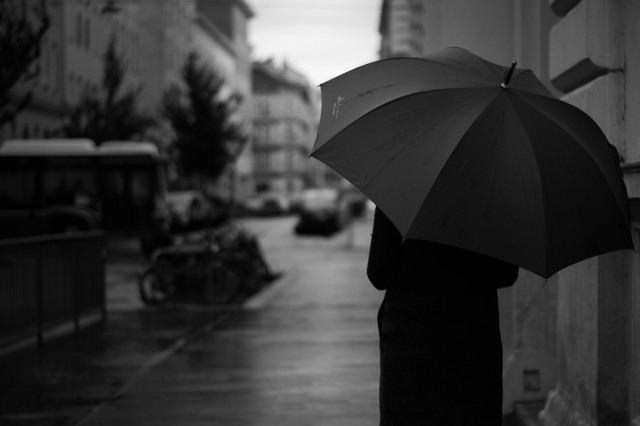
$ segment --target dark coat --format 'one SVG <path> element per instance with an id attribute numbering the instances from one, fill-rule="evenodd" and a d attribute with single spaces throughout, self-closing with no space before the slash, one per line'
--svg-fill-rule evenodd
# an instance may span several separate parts
<path id="1" fill-rule="evenodd" d="M 381 363 L 380 396 L 381 426 L 418 425 L 500 425 L 502 397 L 502 350 L 499 322 L 497 288 L 513 285 L 518 275 L 518 267 L 480 254 L 436 243 L 416 240 L 403 240 L 396 228 L 380 210 L 376 208 L 367 272 L 370 281 L 377 289 L 387 290 L 378 317 Z"/>

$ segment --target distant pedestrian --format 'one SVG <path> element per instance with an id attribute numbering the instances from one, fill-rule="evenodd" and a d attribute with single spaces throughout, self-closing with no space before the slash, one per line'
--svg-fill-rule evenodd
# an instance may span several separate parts
<path id="1" fill-rule="evenodd" d="M 422 426 L 477 425 L 500 426 L 502 417 L 502 347 L 499 323 L 497 288 L 510 286 L 517 280 L 518 267 L 489 257 L 453 247 L 421 240 L 403 240 L 401 234 L 380 209 L 376 208 L 367 270 L 370 281 L 378 290 L 387 290 L 378 314 L 380 341 L 380 426 L 418 425 Z"/>

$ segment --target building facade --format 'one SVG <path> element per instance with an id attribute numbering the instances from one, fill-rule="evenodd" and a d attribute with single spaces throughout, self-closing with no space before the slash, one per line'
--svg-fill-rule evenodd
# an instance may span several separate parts
<path id="1" fill-rule="evenodd" d="M 480 2 L 470 2 L 466 0 L 384 0 L 382 5 L 379 28 L 381 37 L 380 59 L 406 56 L 421 57 L 446 47 L 456 46 L 464 48 L 490 61 L 507 66 L 514 60 L 518 61 L 519 67 L 532 69 L 543 82 L 548 83 L 548 56 L 549 30 L 556 18 L 546 3 L 538 0 L 488 0 Z"/>
<path id="2" fill-rule="evenodd" d="M 47 138 L 57 135 L 63 123 L 65 115 L 71 105 L 77 103 L 84 92 L 98 90 L 102 80 L 103 56 L 110 38 L 115 37 L 118 49 L 128 67 L 127 84 L 137 84 L 139 80 L 137 72 L 140 62 L 139 38 L 137 25 L 138 7 L 137 3 L 127 3 L 120 6 L 117 14 L 104 12 L 105 2 L 96 1 L 89 2 L 78 0 L 47 1 L 51 24 L 42 41 L 41 56 L 38 62 L 40 73 L 37 79 L 28 84 L 33 96 L 31 103 L 14 121 L 0 129 L 0 139 L 19 138 Z M 16 87 L 17 94 L 24 91 L 27 87 Z"/>
<path id="3" fill-rule="evenodd" d="M 316 133 L 319 114 L 310 86 L 304 77 L 286 65 L 278 66 L 270 60 L 253 63 L 253 129 L 252 140 L 255 193 L 273 192 L 285 195 L 292 195 L 312 185 L 319 164 L 307 160 Z"/>
<path id="4" fill-rule="evenodd" d="M 158 113 L 163 93 L 170 85 L 181 82 L 180 73 L 188 54 L 196 50 L 203 60 L 224 78 L 225 86 L 221 94 L 239 104 L 233 119 L 244 126 L 246 135 L 250 134 L 251 122 L 250 118 L 252 89 L 250 49 L 247 31 L 253 11 L 244 0 L 160 0 L 148 1 L 126 0 L 52 0 L 47 2 L 51 23 L 42 43 L 42 51 L 39 63 L 41 71 L 37 79 L 29 84 L 33 94 L 32 102 L 14 121 L 0 128 L 0 141 L 11 138 L 46 138 L 59 136 L 67 113 L 86 91 L 98 91 L 102 83 L 103 71 L 103 57 L 110 39 L 115 38 L 118 52 L 127 68 L 125 85 L 140 88 L 140 107 L 154 116 Z M 231 148 L 238 157 L 221 190 L 228 193 L 233 191 L 242 197 L 253 188 L 251 150 L 233 143 Z M 172 132 L 164 124 L 150 135 L 162 148 L 171 142 Z M 26 86 L 15 88 L 16 93 L 24 93 Z"/>
<path id="5" fill-rule="evenodd" d="M 384 0 L 380 25 L 381 37 L 381 57 L 415 56 L 420 57 L 449 46 L 463 47 L 493 62 L 507 66 L 516 59 L 519 67 L 532 69 L 549 89 L 558 93 L 550 83 L 548 54 L 550 31 L 557 19 L 545 0 L 489 0 L 481 2 L 470 2 L 462 0 Z M 521 268 L 516 285 L 499 291 L 501 318 L 500 324 L 503 343 L 503 382 L 504 388 L 503 413 L 507 414 L 514 410 L 517 401 L 543 401 L 556 384 L 557 370 L 555 320 L 556 314 L 554 277 L 549 282 Z"/>
<path id="6" fill-rule="evenodd" d="M 251 61 L 250 57 L 251 51 L 248 40 L 248 30 L 250 19 L 254 17 L 253 9 L 243 0 L 221 0 L 213 2 L 199 0 L 198 5 L 197 22 L 194 39 L 195 49 L 203 60 L 219 75 L 225 80 L 220 94 L 222 98 L 234 103 L 235 110 L 232 120 L 242 129 L 247 138 L 242 141 L 232 141 L 229 146 L 235 160 L 219 183 L 217 190 L 224 196 L 236 199 L 244 199 L 253 192 L 253 168 L 252 151 L 249 147 L 251 140 L 251 104 L 252 90 Z"/>
<path id="7" fill-rule="evenodd" d="M 555 386 L 546 399 L 546 405 L 540 416 L 543 423 L 548 426 L 603 425 L 640 425 L 640 257 L 632 251 L 619 251 L 587 260 L 559 272 L 555 277 L 557 314 L 556 322 L 558 375 Z M 563 99 L 585 111 L 597 122 L 609 140 L 618 150 L 631 203 L 632 231 L 635 248 L 640 247 L 640 52 L 640 4 L 633 0 L 612 1 L 600 0 L 555 0 L 548 3 L 559 19 L 550 32 L 550 77 L 553 84 L 562 94 Z"/>
<path id="8" fill-rule="evenodd" d="M 66 81 L 64 71 L 64 55 L 63 55 L 65 36 L 67 32 L 63 19 L 65 8 L 63 4 L 56 4 L 49 7 L 50 25 L 42 41 L 41 50 L 41 55 L 38 65 L 40 72 L 36 79 L 13 88 L 14 93 L 19 97 L 23 96 L 28 90 L 32 93 L 31 103 L 11 122 L 6 124 L 0 128 L 0 140 L 12 138 L 39 137 L 47 137 L 55 132 L 62 120 L 60 106 L 64 105 L 66 88 Z M 27 1 L 27 7 L 33 6 L 34 1 Z"/>
<path id="9" fill-rule="evenodd" d="M 138 8 L 138 18 L 137 22 L 139 50 L 137 73 L 142 82 L 141 105 L 148 110 L 154 111 L 158 108 L 164 89 L 180 80 L 180 71 L 188 55 L 194 49 L 194 28 L 196 19 L 197 5 L 196 0 L 162 0 L 151 2 L 146 1 L 132 2 Z M 125 0 L 118 3 L 128 7 L 129 2 Z"/>
<path id="10" fill-rule="evenodd" d="M 640 5 L 637 1 L 575 0 L 527 1 L 397 0 L 395 16 L 392 0 L 384 0 L 381 18 L 381 57 L 420 56 L 447 46 L 462 46 L 494 62 L 506 64 L 516 58 L 522 67 L 532 69 L 553 93 L 586 112 L 595 120 L 618 151 L 631 205 L 632 231 L 636 248 L 640 242 L 640 53 Z M 632 251 L 618 251 L 586 260 L 559 272 L 546 281 L 522 269 L 518 281 L 513 287 L 500 291 L 501 325 L 504 349 L 504 413 L 511 412 L 524 401 L 538 413 L 535 420 L 545 426 L 640 425 L 640 257 Z M 411 24 L 418 19 L 422 25 Z"/>

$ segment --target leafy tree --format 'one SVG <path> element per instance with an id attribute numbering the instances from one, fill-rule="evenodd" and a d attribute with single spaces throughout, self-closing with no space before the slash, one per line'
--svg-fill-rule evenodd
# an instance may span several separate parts
<path id="1" fill-rule="evenodd" d="M 40 72 L 36 61 L 40 57 L 41 49 L 41 42 L 50 25 L 50 19 L 46 5 L 46 0 L 40 0 L 36 2 L 23 0 L 0 0 L 0 125 L 14 120 L 16 116 L 29 104 L 33 93 L 29 90 L 18 96 L 13 89 L 20 84 L 25 84 L 36 78 Z"/>
<path id="2" fill-rule="evenodd" d="M 175 84 L 165 91 L 162 101 L 162 113 L 170 122 L 176 134 L 174 145 L 182 173 L 189 178 L 207 178 L 214 180 L 218 179 L 233 159 L 228 147 L 230 141 L 242 142 L 245 137 L 239 126 L 230 120 L 234 107 L 234 102 L 221 100 L 220 93 L 224 83 L 223 78 L 202 62 L 196 53 L 190 53 L 181 71 L 182 85 Z"/>
<path id="3" fill-rule="evenodd" d="M 126 74 L 126 66 L 118 55 L 115 38 L 111 38 L 103 57 L 104 67 L 101 90 L 98 94 L 88 89 L 84 91 L 78 104 L 72 109 L 62 130 L 67 137 L 84 137 L 92 139 L 98 143 L 108 140 L 133 140 L 144 135 L 148 130 L 156 125 L 155 119 L 150 115 L 140 112 L 138 106 L 141 87 L 124 90 L 123 85 Z"/>

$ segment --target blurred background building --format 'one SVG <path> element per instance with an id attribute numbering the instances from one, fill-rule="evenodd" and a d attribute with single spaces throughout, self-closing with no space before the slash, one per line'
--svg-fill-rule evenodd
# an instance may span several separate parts
<path id="1" fill-rule="evenodd" d="M 254 16 L 254 12 L 245 0 L 221 0 L 219 1 L 198 1 L 195 31 L 195 49 L 208 65 L 223 78 L 225 85 L 220 94 L 222 98 L 234 103 L 235 110 L 232 120 L 239 124 L 247 138 L 246 141 L 230 141 L 230 149 L 234 158 L 228 172 L 218 184 L 218 191 L 224 196 L 241 200 L 246 198 L 253 193 L 253 155 L 250 143 L 251 125 L 252 80 L 251 69 L 251 50 L 248 38 L 248 29 L 250 21 Z"/>
<path id="2" fill-rule="evenodd" d="M 307 187 L 317 185 L 323 170 L 317 163 L 306 161 L 315 137 L 319 113 L 316 102 L 306 78 L 287 64 L 276 65 L 272 59 L 253 63 L 253 133 L 254 173 L 255 189 L 257 193 L 272 193 L 291 195 L 298 193 Z"/>
<path id="3" fill-rule="evenodd" d="M 557 385 L 547 398 L 543 418 L 547 425 L 564 424 L 640 424 L 640 265 L 638 255 L 632 252 L 616 252 L 588 260 L 558 273 L 555 278 L 557 289 L 556 353 L 558 366 Z M 549 75 L 553 85 L 560 91 L 564 100 L 587 112 L 599 125 L 609 140 L 618 150 L 631 203 L 632 231 L 635 247 L 639 247 L 639 215 L 640 105 L 640 4 L 636 1 L 557 0 L 548 2 L 559 19 L 550 31 L 549 58 Z"/>
<path id="4" fill-rule="evenodd" d="M 69 106 L 78 101 L 84 90 L 97 90 L 102 78 L 102 59 L 110 37 L 116 37 L 120 51 L 129 67 L 127 86 L 139 83 L 141 57 L 140 40 L 141 36 L 138 26 L 139 6 L 133 3 L 121 4 L 115 14 L 105 9 L 106 2 L 65 1 L 52 1 L 47 3 L 51 24 L 42 42 L 42 53 L 39 61 L 40 73 L 32 88 L 33 98 L 29 106 L 12 122 L 0 129 L 0 138 L 47 138 L 58 134 Z M 27 0 L 27 4 L 35 5 L 35 0 Z M 24 88 L 17 87 L 17 93 Z"/>
<path id="5" fill-rule="evenodd" d="M 141 103 L 147 109 L 154 110 L 158 106 L 164 89 L 179 79 L 179 73 L 189 52 L 194 49 L 195 41 L 194 36 L 197 11 L 197 0 L 162 0 L 157 2 L 142 2 L 120 1 L 114 3 L 117 10 L 103 12 L 112 20 L 122 19 L 131 10 L 135 12 L 135 18 L 132 17 L 135 33 L 130 40 L 125 38 L 119 45 L 124 47 L 132 42 L 138 45 L 138 53 L 135 58 L 135 66 L 129 61 L 130 71 L 139 75 L 140 82 L 144 82 L 142 89 Z"/>
<path id="6" fill-rule="evenodd" d="M 0 140 L 15 138 L 41 138 L 58 137 L 70 107 L 77 103 L 86 90 L 97 92 L 102 81 L 103 58 L 109 39 L 115 38 L 118 52 L 126 67 L 126 87 L 140 87 L 140 105 L 146 112 L 157 115 L 164 90 L 180 80 L 180 71 L 189 52 L 196 51 L 207 65 L 224 79 L 224 86 L 220 92 L 220 97 L 233 105 L 233 121 L 239 124 L 247 138 L 245 142 L 228 141 L 235 162 L 215 186 L 222 196 L 233 196 L 241 200 L 270 185 L 288 192 L 300 191 L 308 183 L 322 183 L 322 166 L 315 160 L 305 160 L 312 144 L 318 119 L 318 93 L 313 92 L 305 78 L 290 67 L 271 71 L 290 90 L 287 111 L 281 118 L 286 121 L 286 150 L 277 154 L 268 163 L 280 165 L 269 170 L 270 184 L 265 184 L 264 145 L 257 144 L 258 159 L 254 158 L 255 133 L 252 128 L 254 111 L 253 90 L 254 69 L 248 37 L 248 29 L 255 12 L 245 0 L 161 0 L 155 1 L 109 0 L 88 2 L 77 0 L 46 1 L 51 24 L 44 38 L 39 62 L 41 73 L 32 88 L 33 100 L 17 118 L 0 129 Z M 169 126 L 160 126 L 151 136 L 164 152 L 168 150 L 172 135 Z M 257 162 L 260 183 L 256 185 L 254 167 Z M 176 174 L 169 162 L 169 179 Z M 264 96 L 264 87 L 260 87 L 258 96 Z"/>
<path id="7" fill-rule="evenodd" d="M 490 61 L 508 66 L 514 59 L 518 59 L 518 66 L 532 69 L 544 82 L 548 83 L 548 63 L 549 31 L 556 18 L 547 3 L 539 1 L 515 0 L 488 0 L 481 2 L 471 2 L 463 0 L 385 0 L 382 4 L 379 29 L 381 37 L 380 50 L 380 58 L 408 56 L 419 57 L 449 46 L 458 46 L 463 47 Z"/>
<path id="8" fill-rule="evenodd" d="M 490 0 L 479 2 L 456 0 L 384 0 L 381 9 L 380 32 L 381 36 L 380 57 L 421 56 L 448 46 L 462 46 L 496 63 L 507 65 L 517 58 L 519 67 L 532 69 L 552 92 L 588 113 L 599 125 L 618 150 L 631 202 L 635 245 L 639 243 L 638 224 L 640 137 L 640 60 L 639 3 L 634 1 L 578 0 Z M 531 411 L 534 419 L 546 425 L 627 425 L 640 423 L 640 262 L 633 252 L 617 252 L 585 261 L 561 271 L 546 281 L 522 269 L 516 286 L 500 291 L 501 325 L 504 348 L 504 412 Z"/>

